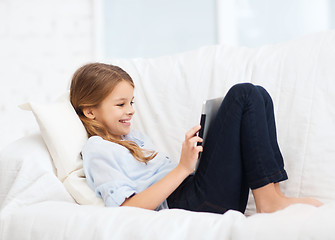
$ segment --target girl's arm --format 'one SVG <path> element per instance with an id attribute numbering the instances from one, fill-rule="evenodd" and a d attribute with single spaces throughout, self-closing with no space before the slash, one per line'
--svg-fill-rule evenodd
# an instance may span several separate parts
<path id="1" fill-rule="evenodd" d="M 200 125 L 195 127 L 194 127 L 186 133 L 184 142 L 182 147 L 182 151 L 180 161 L 176 168 L 175 168 L 164 177 L 160 180 L 145 190 L 124 201 L 120 206 L 131 206 L 154 210 L 181 184 L 186 177 L 193 172 L 198 158 L 199 152 L 203 151 L 202 150 L 202 146 L 196 146 L 196 142 L 202 142 L 201 138 L 194 135 L 200 130 Z"/>

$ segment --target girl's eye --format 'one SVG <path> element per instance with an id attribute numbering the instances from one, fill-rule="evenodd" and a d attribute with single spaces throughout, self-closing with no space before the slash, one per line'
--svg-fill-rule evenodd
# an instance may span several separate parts
<path id="1" fill-rule="evenodd" d="M 120 103 L 122 104 L 117 104 L 116 106 L 122 107 L 126 104 L 124 103 Z M 133 105 L 134 103 L 134 101 L 132 101 L 131 100 L 130 105 Z"/>

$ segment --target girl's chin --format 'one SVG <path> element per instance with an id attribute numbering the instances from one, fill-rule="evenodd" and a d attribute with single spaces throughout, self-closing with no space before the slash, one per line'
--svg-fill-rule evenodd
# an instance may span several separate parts
<path id="1" fill-rule="evenodd" d="M 128 127 L 123 127 L 123 132 L 122 130 L 123 134 L 121 135 L 125 135 L 129 134 L 130 130 L 131 130 L 130 126 Z"/>
<path id="2" fill-rule="evenodd" d="M 111 136 L 112 134 L 115 138 L 116 139 L 122 139 L 122 136 L 127 135 L 130 133 L 131 129 L 130 127 L 124 128 L 126 127 L 122 127 L 121 129 L 119 128 L 118 130 L 114 131 L 114 133 L 111 131 L 110 130 Z"/>

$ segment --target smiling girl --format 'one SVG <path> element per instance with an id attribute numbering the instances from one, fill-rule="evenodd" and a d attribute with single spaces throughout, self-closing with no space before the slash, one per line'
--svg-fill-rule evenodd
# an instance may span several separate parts
<path id="1" fill-rule="evenodd" d="M 157 150 L 148 137 L 141 133 L 131 129 L 131 120 L 134 114 L 134 84 L 130 76 L 123 70 L 116 66 L 98 63 L 86 64 L 76 71 L 72 80 L 70 92 L 70 100 L 87 131 L 89 138 L 82 151 L 85 174 L 89 185 L 104 201 L 106 206 L 132 206 L 155 210 L 170 208 L 178 208 L 196 211 L 223 213 L 230 209 L 244 212 L 247 204 L 249 189 L 252 190 L 258 212 L 272 212 L 296 203 L 302 203 L 319 206 L 323 203 L 311 198 L 288 198 L 280 190 L 279 182 L 287 179 L 283 161 L 277 142 L 272 100 L 264 88 L 250 84 L 240 84 L 233 86 L 224 98 L 214 124 L 215 131 L 210 130 L 204 147 L 196 145 L 203 140 L 196 135 L 201 126 L 195 126 L 186 133 L 179 162 L 173 161 Z M 200 152 L 202 152 L 202 159 L 196 173 L 192 175 Z"/>

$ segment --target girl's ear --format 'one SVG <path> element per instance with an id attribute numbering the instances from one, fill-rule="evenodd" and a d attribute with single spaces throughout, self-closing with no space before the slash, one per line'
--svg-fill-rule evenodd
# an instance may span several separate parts
<path id="1" fill-rule="evenodd" d="M 87 107 L 83 109 L 83 114 L 88 118 L 92 120 L 96 119 L 95 118 L 94 111 L 93 113 L 93 108 L 91 107 Z"/>

